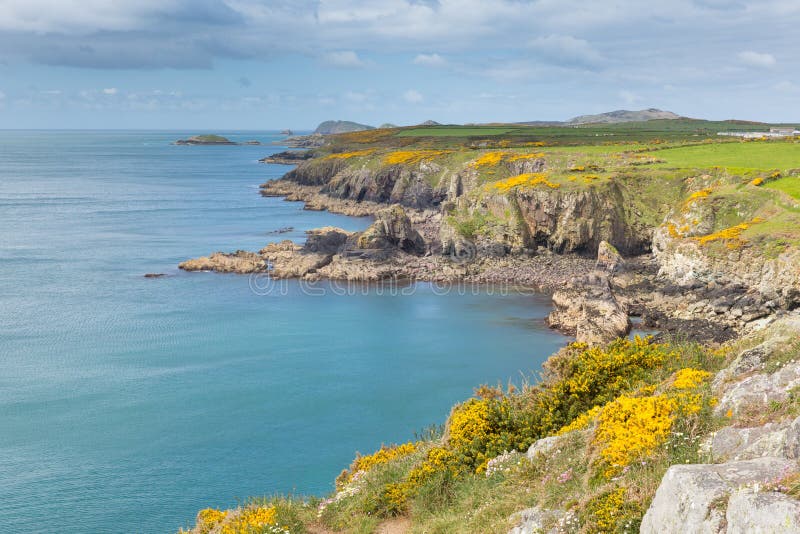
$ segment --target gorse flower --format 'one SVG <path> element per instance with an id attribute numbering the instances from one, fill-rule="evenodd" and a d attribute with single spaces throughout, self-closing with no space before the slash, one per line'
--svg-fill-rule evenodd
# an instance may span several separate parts
<path id="1" fill-rule="evenodd" d="M 389 165 L 409 165 L 421 163 L 423 161 L 427 161 L 449 154 L 451 150 L 412 150 L 408 151 L 397 151 L 387 154 L 383 159 L 384 164 Z"/>
<path id="2" fill-rule="evenodd" d="M 513 162 L 521 160 L 534 159 L 538 159 L 544 157 L 544 153 L 520 153 L 504 151 L 498 151 L 494 152 L 487 152 L 474 161 L 471 166 L 478 168 L 489 166 L 495 166 L 502 162 Z"/>
<path id="3" fill-rule="evenodd" d="M 673 387 L 677 389 L 692 389 L 696 388 L 707 380 L 711 375 L 711 373 L 701 370 L 690 368 L 680 369 L 676 374 L 675 380 L 673 383 Z"/>
<path id="4" fill-rule="evenodd" d="M 699 244 L 704 245 L 717 241 L 725 241 L 728 248 L 737 248 L 745 243 L 741 236 L 742 233 L 753 225 L 765 222 L 761 217 L 756 217 L 751 220 L 719 231 L 705 236 L 694 238 Z"/>
<path id="5" fill-rule="evenodd" d="M 601 456 L 607 465 L 605 472 L 606 476 L 612 476 L 635 460 L 648 455 L 666 440 L 672 427 L 678 402 L 664 395 L 640 398 L 624 396 L 620 397 L 603 408 L 595 435 L 595 442 L 601 446 Z"/>
<path id="6" fill-rule="evenodd" d="M 202 510 L 198 513 L 195 530 L 202 534 L 213 532 L 221 534 L 250 534 L 256 532 L 268 532 L 272 534 L 289 534 L 289 528 L 277 525 L 277 509 L 273 506 L 249 506 L 240 510 L 228 511 L 222 511 L 210 508 Z"/>
<path id="7" fill-rule="evenodd" d="M 337 485 L 342 486 L 351 481 L 357 473 L 368 471 L 374 467 L 408 455 L 414 453 L 417 449 L 417 444 L 409 442 L 404 444 L 389 447 L 383 446 L 373 454 L 364 456 L 357 456 L 348 469 L 343 471 L 337 478 Z"/>
<path id="8" fill-rule="evenodd" d="M 556 189 L 560 187 L 560 184 L 548 181 L 548 175 L 544 173 L 526 173 L 507 178 L 496 182 L 492 184 L 493 188 L 502 192 L 506 192 L 514 188 L 527 187 L 534 187 L 538 185 L 544 185 L 550 188 Z"/>

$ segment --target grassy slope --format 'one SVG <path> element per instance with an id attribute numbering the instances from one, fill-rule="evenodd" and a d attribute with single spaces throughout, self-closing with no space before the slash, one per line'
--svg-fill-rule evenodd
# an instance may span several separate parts
<path id="1" fill-rule="evenodd" d="M 492 149 L 516 153 L 545 152 L 548 180 L 562 188 L 594 188 L 604 181 L 617 180 L 632 192 L 634 207 L 650 226 L 659 224 L 665 208 L 682 206 L 690 193 L 709 186 L 712 191 L 705 200 L 718 207 L 718 226 L 734 225 L 756 214 L 770 218 L 744 233 L 757 242 L 795 242 L 800 231 L 800 205 L 792 200 L 800 197 L 800 177 L 784 175 L 786 170 L 800 167 L 800 146 L 795 142 L 743 142 L 721 139 L 703 143 L 704 135 L 723 129 L 764 129 L 764 125 L 717 123 L 680 120 L 580 128 L 464 128 L 442 127 L 382 130 L 335 136 L 332 145 L 321 150 L 322 154 L 374 149 L 371 153 L 347 159 L 348 164 L 379 169 L 386 155 L 397 150 L 451 150 L 435 160 L 449 171 L 459 169 Z M 700 411 L 675 418 L 672 435 L 646 454 L 626 472 L 611 478 L 603 474 L 600 449 L 591 432 L 571 433 L 547 459 L 539 458 L 532 463 L 513 459 L 491 478 L 462 468 L 433 469 L 434 474 L 410 488 L 403 485 L 415 468 L 427 463 L 432 450 L 450 447 L 439 435 L 417 443 L 416 452 L 372 467 L 354 487 L 352 494 L 327 505 L 321 515 L 316 512 L 320 499 L 277 498 L 252 502 L 251 507 L 273 507 L 291 532 L 314 531 L 373 532 L 383 520 L 397 514 L 412 518 L 412 532 L 499 532 L 508 527 L 508 514 L 532 505 L 574 510 L 587 532 L 635 530 L 666 468 L 675 463 L 703 461 L 699 440 L 715 427 L 725 423 L 710 416 L 708 386 L 700 386 L 695 393 L 704 399 Z M 671 347 L 677 355 L 658 366 L 625 371 L 622 389 L 614 389 L 612 397 L 587 397 L 557 409 L 559 425 L 574 420 L 580 411 L 623 394 L 636 396 L 675 395 L 670 386 L 674 370 L 688 366 L 714 372 L 728 361 L 729 355 L 678 342 Z M 530 424 L 541 427 L 536 389 L 503 395 L 513 408 L 500 418 L 504 440 L 521 439 L 524 443 L 557 430 L 557 426 L 531 434 L 529 425 L 519 423 L 533 417 Z M 480 168 L 479 179 L 487 185 L 506 179 L 509 171 L 501 166 Z M 503 450 L 481 439 L 465 445 L 468 455 L 497 454 Z M 782 178 L 768 178 L 774 168 L 785 172 Z M 767 178 L 759 188 L 751 183 L 755 176 Z M 610 376 L 597 381 L 599 388 L 608 387 Z M 793 403 L 783 411 L 796 414 L 798 406 Z M 490 148 L 475 142 L 493 138 Z M 547 147 L 530 146 L 530 142 L 545 142 Z M 653 204 L 662 204 L 664 209 L 653 209 Z M 790 356 L 800 356 L 796 346 Z M 588 180 L 587 173 L 599 176 Z"/>
<path id="2" fill-rule="evenodd" d="M 786 177 L 766 184 L 766 187 L 784 192 L 795 199 L 800 200 L 800 177 L 794 176 Z"/>

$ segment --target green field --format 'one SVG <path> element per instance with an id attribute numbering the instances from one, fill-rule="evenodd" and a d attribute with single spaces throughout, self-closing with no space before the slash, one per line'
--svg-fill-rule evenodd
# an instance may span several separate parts
<path id="1" fill-rule="evenodd" d="M 790 176 L 766 184 L 766 187 L 782 191 L 796 199 L 800 200 L 800 177 L 796 176 Z"/>
<path id="2" fill-rule="evenodd" d="M 507 134 L 519 128 L 512 127 L 424 127 L 409 129 L 404 129 L 397 134 L 398 137 L 462 137 L 493 136 Z"/>
<path id="3" fill-rule="evenodd" d="M 709 168 L 714 166 L 761 170 L 778 169 L 785 170 L 800 167 L 800 144 L 791 142 L 773 141 L 769 142 L 737 142 L 692 146 L 659 150 L 653 154 L 666 162 L 660 166 L 687 168 Z"/>

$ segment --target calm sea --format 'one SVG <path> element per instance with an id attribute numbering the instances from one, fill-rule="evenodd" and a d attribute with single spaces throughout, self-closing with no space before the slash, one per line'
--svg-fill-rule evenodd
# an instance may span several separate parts
<path id="1" fill-rule="evenodd" d="M 544 296 L 448 293 L 422 283 L 400 294 L 374 289 L 347 294 L 329 289 L 321 296 L 292 281 L 270 292 L 254 291 L 247 276 L 179 272 L 177 262 L 217 250 L 258 249 L 268 242 L 288 238 L 302 240 L 304 230 L 330 224 L 357 231 L 370 221 L 302 210 L 302 205 L 259 196 L 258 185 L 288 169 L 256 162 L 281 146 L 182 147 L 169 142 L 197 132 L 0 131 L 0 530 L 4 532 L 172 532 L 191 523 L 198 508 L 233 506 L 239 499 L 278 492 L 325 494 L 356 451 L 371 452 L 383 443 L 406 441 L 429 424 L 443 422 L 452 404 L 469 396 L 477 384 L 520 379 L 520 372 L 534 372 L 565 339 L 542 326 L 549 302 Z M 236 140 L 272 141 L 280 138 L 273 132 L 220 132 Z M 148 272 L 166 273 L 164 278 L 144 279 Z M 283 227 L 294 227 L 290 234 L 270 234 Z"/>

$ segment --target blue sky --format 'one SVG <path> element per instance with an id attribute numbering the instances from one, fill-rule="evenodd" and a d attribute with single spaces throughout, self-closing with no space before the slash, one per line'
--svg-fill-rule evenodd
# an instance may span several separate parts
<path id="1" fill-rule="evenodd" d="M 0 128 L 123 128 L 230 129 L 311 128 L 325 119 L 346 119 L 377 125 L 385 122 L 412 124 L 431 119 L 446 123 L 567 119 L 578 114 L 655 107 L 698 118 L 736 118 L 770 121 L 800 121 L 800 0 L 673 0 L 667 1 L 613 0 L 375 0 L 371 1 L 315 0 L 0 0 Z"/>

